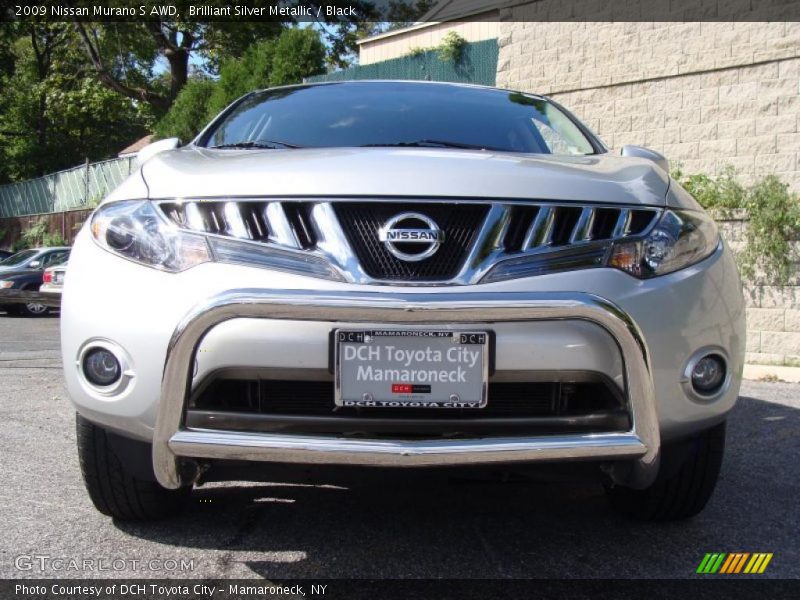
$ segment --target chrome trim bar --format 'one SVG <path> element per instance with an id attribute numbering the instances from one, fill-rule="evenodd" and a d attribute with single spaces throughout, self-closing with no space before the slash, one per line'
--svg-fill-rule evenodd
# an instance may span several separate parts
<path id="1" fill-rule="evenodd" d="M 555 216 L 555 208 L 550 206 L 541 206 L 526 235 L 522 247 L 523 250 L 527 250 L 533 247 L 547 246 L 551 243 Z"/>
<path id="2" fill-rule="evenodd" d="M 241 213 L 239 203 L 234 201 L 229 201 L 224 204 L 224 216 L 226 223 L 226 233 L 230 236 L 236 238 L 249 240 L 253 238 L 247 227 Z"/>
<path id="3" fill-rule="evenodd" d="M 180 467 L 180 458 L 242 458 L 262 461 L 403 466 L 446 465 L 540 460 L 636 458 L 611 474 L 616 480 L 635 487 L 647 487 L 657 475 L 660 438 L 648 353 L 642 334 L 633 320 L 619 307 L 598 296 L 576 293 L 437 293 L 321 292 L 306 290 L 281 290 L 245 289 L 226 292 L 195 306 L 176 327 L 169 345 L 153 442 L 153 465 L 158 482 L 173 490 L 193 481 Z M 626 391 L 633 425 L 629 432 L 510 438 L 482 438 L 467 440 L 407 441 L 370 441 L 328 436 L 288 436 L 183 429 L 183 415 L 191 389 L 193 366 L 200 340 L 216 325 L 235 318 L 259 318 L 356 323 L 417 324 L 429 326 L 435 324 L 577 320 L 592 322 L 606 330 L 616 342 L 624 360 Z"/>
<path id="4" fill-rule="evenodd" d="M 264 209 L 264 217 L 268 227 L 270 229 L 269 234 L 270 238 L 274 243 L 296 249 L 300 249 L 300 244 L 294 231 L 287 217 L 282 203 L 278 202 L 269 202 Z"/>
<path id="5" fill-rule="evenodd" d="M 317 238 L 317 248 L 320 255 L 339 268 L 342 274 L 352 282 L 362 282 L 369 281 L 369 277 L 364 271 L 360 263 L 351 249 L 349 243 L 333 208 L 331 202 L 321 202 L 313 205 L 311 210 L 312 218 L 311 224 Z"/>
<path id="6" fill-rule="evenodd" d="M 185 210 L 187 223 L 190 229 L 206 233 L 207 229 L 206 223 L 196 202 L 191 202 L 186 204 Z"/>
<path id="7" fill-rule="evenodd" d="M 470 251 L 456 279 L 461 281 L 468 282 L 472 280 L 478 275 L 482 275 L 488 272 L 498 261 L 503 254 L 503 241 L 510 223 L 511 212 L 507 206 L 499 204 L 493 204 L 490 209 L 477 236 L 477 240 Z"/>
<path id="8" fill-rule="evenodd" d="M 203 429 L 177 431 L 169 441 L 169 449 L 177 455 L 214 459 L 263 460 L 268 456 L 270 461 L 285 463 L 320 464 L 335 464 L 359 466 L 440 466 L 459 464 L 482 464 L 525 460 L 572 459 L 590 459 L 597 456 L 609 458 L 637 458 L 646 454 L 647 448 L 634 433 L 619 433 L 540 436 L 527 438 L 511 437 L 472 440 L 466 439 L 413 441 L 343 439 L 323 436 L 244 433 Z"/>
<path id="9" fill-rule="evenodd" d="M 630 230 L 632 212 L 626 208 L 620 211 L 619 215 L 614 227 L 612 234 L 612 238 L 616 239 L 624 236 L 628 234 Z"/>
<path id="10" fill-rule="evenodd" d="M 572 244 L 583 241 L 590 241 L 592 229 L 594 223 L 595 215 L 594 209 L 585 206 L 582 210 L 578 220 L 574 227 L 570 236 L 569 243 Z"/>

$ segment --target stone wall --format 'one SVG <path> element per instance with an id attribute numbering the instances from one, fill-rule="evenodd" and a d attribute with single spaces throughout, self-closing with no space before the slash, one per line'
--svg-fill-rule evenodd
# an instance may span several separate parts
<path id="1" fill-rule="evenodd" d="M 770 172 L 778 175 L 800 192 L 800 134 L 797 126 L 800 115 L 800 22 L 727 22 L 520 22 L 534 11 L 555 4 L 554 0 L 544 0 L 504 10 L 500 36 L 497 86 L 548 94 L 577 114 L 615 150 L 625 144 L 645 145 L 664 153 L 670 160 L 681 163 L 684 171 L 717 174 L 728 165 L 734 166 L 743 184 Z"/>
<path id="2" fill-rule="evenodd" d="M 626 144 L 645 145 L 664 153 L 671 161 L 680 163 L 685 173 L 717 174 L 728 165 L 735 167 L 739 181 L 746 184 L 759 176 L 774 173 L 800 192 L 800 22 L 569 22 L 572 0 L 540 0 L 503 10 L 500 34 L 497 86 L 547 94 L 575 112 L 615 150 Z M 753 363 L 800 366 L 800 286 L 780 286 L 745 283 L 748 328 L 747 361 Z M 721 222 L 722 233 L 735 250 L 743 248 L 747 223 L 745 214 Z M 725 5 L 732 11 L 751 9 L 751 3 L 731 1 Z M 552 22 L 535 21 L 547 13 Z M 637 0 L 625 0 L 628 6 L 637 4 Z"/>

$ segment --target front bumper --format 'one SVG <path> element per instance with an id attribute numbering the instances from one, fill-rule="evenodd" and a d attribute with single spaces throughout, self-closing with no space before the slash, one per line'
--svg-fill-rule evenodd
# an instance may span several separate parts
<path id="1" fill-rule="evenodd" d="M 417 466 L 583 459 L 607 462 L 616 481 L 643 486 L 655 475 L 660 441 L 681 438 L 722 421 L 736 401 L 744 351 L 744 308 L 738 276 L 731 254 L 724 249 L 691 268 L 645 282 L 611 269 L 575 271 L 486 285 L 430 288 L 362 286 L 310 279 L 253 267 L 207 264 L 173 276 L 119 259 L 98 248 L 83 232 L 73 248 L 71 276 L 65 285 L 61 338 L 67 387 L 74 405 L 85 418 L 130 437 L 153 444 L 155 471 L 163 485 L 174 486 L 194 479 L 198 459 L 236 459 L 293 463 Z M 487 327 L 498 331 L 498 372 L 523 369 L 530 372 L 586 369 L 609 375 L 625 394 L 632 416 L 630 430 L 587 434 L 487 437 L 427 441 L 396 439 L 364 440 L 326 435 L 251 433 L 186 427 L 183 416 L 190 388 L 212 370 L 229 366 L 271 367 L 280 372 L 302 367 L 305 373 L 327 369 L 327 333 L 332 327 L 363 323 Z M 127 389 L 112 397 L 95 394 L 82 383 L 76 363 L 82 348 L 92 340 L 109 340 L 125 350 L 133 376 Z M 725 393 L 713 401 L 701 401 L 686 394 L 682 383 L 686 362 L 698 349 L 719 347 L 730 360 L 731 383 Z"/>
<path id="2" fill-rule="evenodd" d="M 236 290 L 222 294 L 195 308 L 176 329 L 169 344 L 153 444 L 153 460 L 156 477 L 163 486 L 176 489 L 193 477 L 180 467 L 181 457 L 252 460 L 297 463 L 399 466 L 457 465 L 538 460 L 635 458 L 625 479 L 629 485 L 643 487 L 651 483 L 657 471 L 659 428 L 646 344 L 636 324 L 616 306 L 601 298 L 585 294 L 507 293 L 448 293 L 419 295 L 398 293 L 320 293 L 293 291 Z M 365 441 L 340 437 L 255 434 L 204 430 L 182 430 L 182 418 L 191 390 L 192 375 L 200 341 L 214 327 L 227 320 L 246 318 L 317 320 L 323 317 L 334 321 L 409 324 L 512 322 L 574 320 L 589 321 L 603 328 L 616 341 L 625 364 L 625 384 L 633 425 L 630 431 L 571 435 L 436 441 Z"/>

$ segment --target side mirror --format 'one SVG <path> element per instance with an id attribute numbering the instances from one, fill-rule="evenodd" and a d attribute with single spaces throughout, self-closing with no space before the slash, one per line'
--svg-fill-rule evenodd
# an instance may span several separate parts
<path id="1" fill-rule="evenodd" d="M 174 149 L 180 146 L 180 140 L 177 138 L 168 138 L 151 143 L 140 150 L 137 155 L 137 162 L 141 165 L 154 156 L 160 153 Z"/>
<path id="2" fill-rule="evenodd" d="M 643 158 L 650 160 L 655 163 L 669 175 L 670 170 L 669 161 L 665 156 L 651 149 L 645 147 L 633 145 L 624 145 L 621 149 L 621 155 Z"/>
<path id="3" fill-rule="evenodd" d="M 40 267 L 41 265 L 41 261 L 37 260 L 33 260 L 28 264 L 29 268 L 34 269 L 36 269 Z"/>

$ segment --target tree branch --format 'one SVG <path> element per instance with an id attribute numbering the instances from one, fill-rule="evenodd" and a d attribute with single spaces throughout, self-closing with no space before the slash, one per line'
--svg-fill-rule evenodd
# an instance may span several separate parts
<path id="1" fill-rule="evenodd" d="M 175 51 L 179 47 L 172 43 L 168 36 L 164 33 L 161 21 L 146 21 L 145 25 L 156 43 L 157 47 L 163 50 L 164 53 L 169 50 Z"/>
<path id="2" fill-rule="evenodd" d="M 100 52 L 99 45 L 93 42 L 82 22 L 74 21 L 74 25 L 83 45 L 85 51 L 94 68 L 99 82 L 110 89 L 129 98 L 147 103 L 160 110 L 166 111 L 171 104 L 170 100 L 159 94 L 145 88 L 129 86 L 116 79 L 105 66 Z"/>

